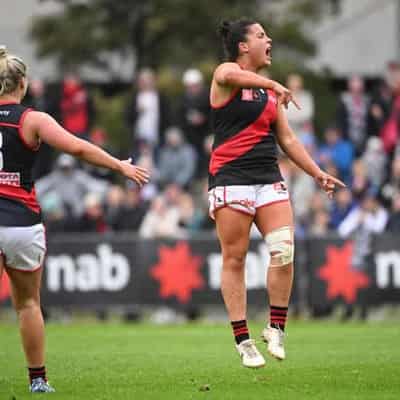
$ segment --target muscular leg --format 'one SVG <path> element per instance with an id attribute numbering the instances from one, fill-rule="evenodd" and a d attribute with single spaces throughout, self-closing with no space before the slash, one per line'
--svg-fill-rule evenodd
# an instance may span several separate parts
<path id="1" fill-rule="evenodd" d="M 283 267 L 272 267 L 268 269 L 267 286 L 270 304 L 280 307 L 288 307 L 293 281 L 293 262 Z M 280 203 L 273 204 L 257 209 L 255 220 L 257 226 L 263 237 L 272 231 L 281 227 L 286 226 L 293 228 L 293 219 L 291 206 L 289 201 Z M 272 264 L 274 260 L 272 255 L 271 260 Z"/>
<path id="2" fill-rule="evenodd" d="M 253 217 L 233 210 L 227 207 L 224 207 L 216 212 L 216 224 L 218 237 L 221 245 L 223 259 L 223 263 L 221 283 L 221 289 L 224 301 L 226 306 L 230 321 L 238 321 L 246 319 L 246 293 L 244 267 L 246 255 L 249 244 L 249 235 Z"/>
<path id="3" fill-rule="evenodd" d="M 44 366 L 45 362 L 44 348 L 45 344 L 44 323 L 40 307 L 40 285 L 42 272 L 42 268 L 32 272 L 23 272 L 10 268 L 6 269 L 11 282 L 13 303 L 19 318 L 20 332 L 24 351 L 29 368 L 35 368 Z"/>

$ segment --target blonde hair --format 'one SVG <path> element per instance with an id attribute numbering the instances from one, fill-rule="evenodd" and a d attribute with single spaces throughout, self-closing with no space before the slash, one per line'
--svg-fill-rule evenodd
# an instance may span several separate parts
<path id="1" fill-rule="evenodd" d="M 10 93 L 14 92 L 17 88 L 22 78 L 26 76 L 27 68 L 24 62 L 18 57 L 14 55 L 9 54 L 5 46 L 0 46 L 0 96 Z"/>

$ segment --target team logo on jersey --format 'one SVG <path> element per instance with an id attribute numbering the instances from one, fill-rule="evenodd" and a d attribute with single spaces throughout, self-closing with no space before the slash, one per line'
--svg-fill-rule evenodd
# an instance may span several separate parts
<path id="1" fill-rule="evenodd" d="M 277 103 L 277 99 L 274 95 L 270 95 L 270 99 L 273 104 L 276 105 Z"/>
<path id="2" fill-rule="evenodd" d="M 20 187 L 20 173 L 18 172 L 0 172 L 0 184 L 17 187 Z"/>
<path id="3" fill-rule="evenodd" d="M 273 184 L 273 187 L 276 192 L 280 194 L 283 194 L 287 192 L 287 187 L 285 183 L 286 182 L 278 182 Z"/>
<path id="4" fill-rule="evenodd" d="M 261 97 L 260 92 L 256 89 L 252 89 L 242 89 L 242 93 L 241 100 L 244 101 L 261 101 Z"/>

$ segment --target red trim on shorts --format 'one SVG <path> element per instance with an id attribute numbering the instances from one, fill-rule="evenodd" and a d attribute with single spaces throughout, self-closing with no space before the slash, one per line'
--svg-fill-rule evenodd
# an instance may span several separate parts
<path id="1" fill-rule="evenodd" d="M 18 124 L 8 123 L 2 122 L 1 121 L 0 126 L 3 126 L 15 128 L 19 128 L 19 125 Z"/>
<path id="2" fill-rule="evenodd" d="M 257 211 L 260 208 L 266 207 L 271 205 L 280 203 L 284 202 L 288 202 L 290 201 L 289 197 L 288 199 L 278 200 L 271 202 L 255 207 Z"/>
<path id="3" fill-rule="evenodd" d="M 225 204 L 219 207 L 215 207 L 212 211 L 213 212 L 209 212 L 209 215 L 211 219 L 215 220 L 215 212 L 219 210 L 226 207 L 230 208 L 230 209 L 246 215 L 248 216 L 249 215 L 253 217 L 256 215 L 250 212 L 247 212 L 243 210 L 238 209 L 231 206 L 229 205 L 231 204 Z"/>
<path id="4" fill-rule="evenodd" d="M 249 212 L 247 212 L 243 210 L 238 209 L 233 207 L 228 204 L 225 206 L 228 207 L 233 210 L 243 214 L 252 216 L 253 217 L 256 215 Z"/>
<path id="5" fill-rule="evenodd" d="M 21 116 L 19 125 L 18 126 L 18 132 L 19 136 L 25 147 L 32 151 L 38 151 L 40 146 L 40 143 L 37 144 L 39 145 L 34 146 L 30 145 L 25 139 L 23 135 L 22 129 L 23 127 L 23 123 L 25 119 L 27 114 L 34 110 L 31 108 L 29 108 L 25 110 Z"/>
<path id="6" fill-rule="evenodd" d="M 212 109 L 219 109 L 224 107 L 230 103 L 241 89 L 241 88 L 238 87 L 233 90 L 229 98 L 219 105 L 213 105 L 210 100 L 210 105 Z"/>

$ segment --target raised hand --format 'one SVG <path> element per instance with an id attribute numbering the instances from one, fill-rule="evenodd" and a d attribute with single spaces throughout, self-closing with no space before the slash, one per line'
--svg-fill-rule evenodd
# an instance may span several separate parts
<path id="1" fill-rule="evenodd" d="M 286 109 L 287 109 L 290 102 L 294 104 L 296 108 L 300 110 L 301 108 L 298 102 L 293 95 L 290 90 L 285 87 L 277 82 L 275 82 L 273 88 L 274 92 L 277 94 L 278 100 L 279 103 L 284 105 Z"/>
<path id="2" fill-rule="evenodd" d="M 142 186 L 149 181 L 149 176 L 150 178 L 148 171 L 144 168 L 131 164 L 132 159 L 130 158 L 126 160 L 122 160 L 120 163 L 120 172 L 126 177 L 135 181 L 139 184 L 140 188 Z"/>
<path id="3" fill-rule="evenodd" d="M 329 198 L 333 198 L 334 191 L 336 187 L 337 186 L 342 187 L 346 187 L 346 185 L 340 180 L 324 172 L 325 171 L 320 171 L 320 173 L 314 178 L 320 187 L 327 193 Z"/>

